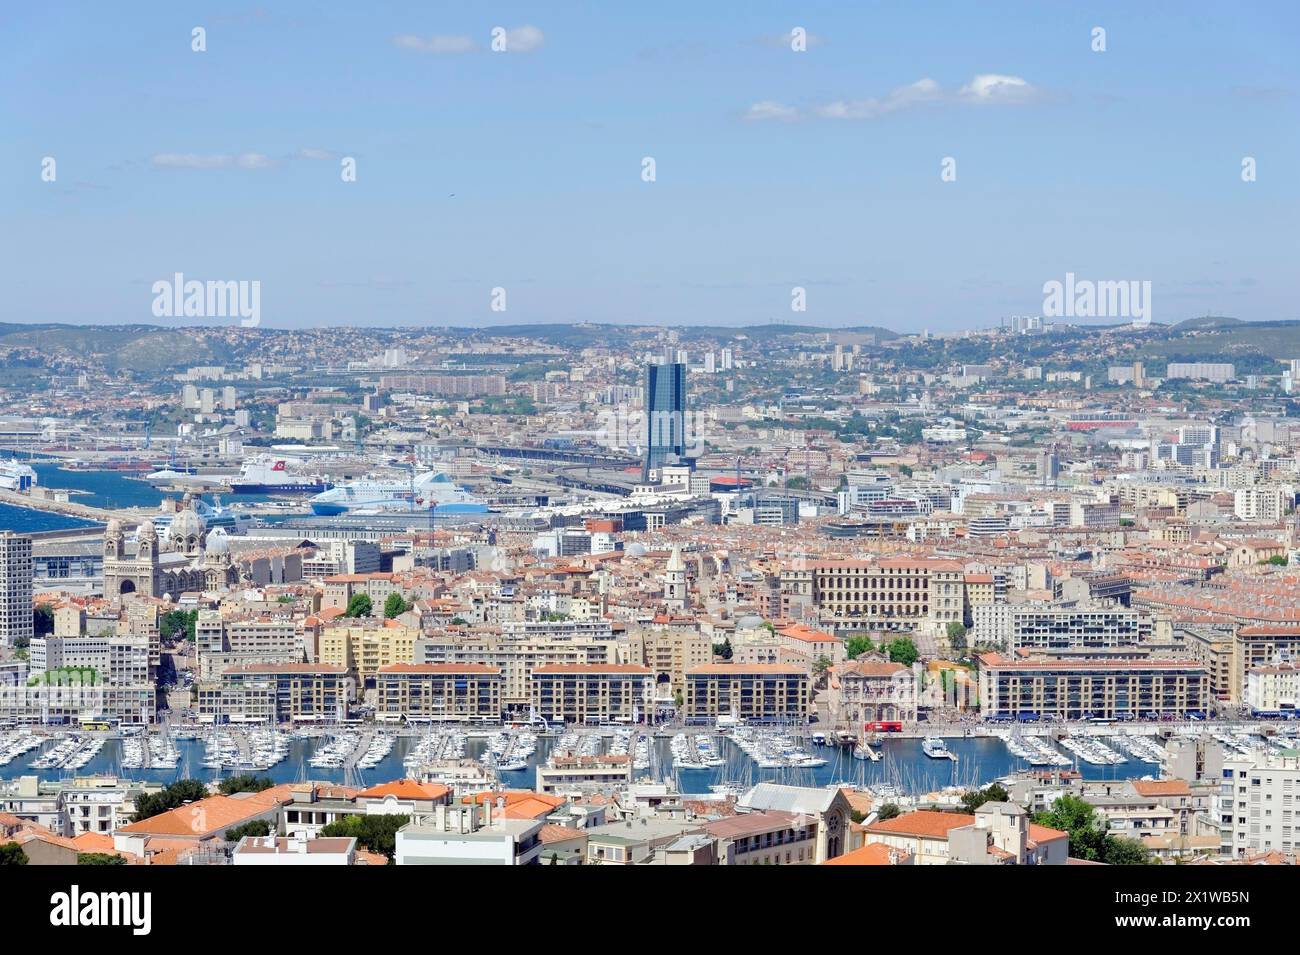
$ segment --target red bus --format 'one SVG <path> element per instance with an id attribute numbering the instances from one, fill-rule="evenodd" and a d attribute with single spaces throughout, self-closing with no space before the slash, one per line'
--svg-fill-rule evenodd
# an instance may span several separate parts
<path id="1" fill-rule="evenodd" d="M 864 723 L 864 729 L 869 732 L 901 732 L 903 728 L 902 721 L 875 721 Z"/>

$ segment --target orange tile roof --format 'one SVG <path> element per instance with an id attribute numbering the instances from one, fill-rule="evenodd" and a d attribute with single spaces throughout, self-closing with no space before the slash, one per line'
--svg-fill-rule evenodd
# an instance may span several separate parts
<path id="1" fill-rule="evenodd" d="M 1190 795 L 1190 789 L 1188 783 L 1184 780 L 1173 780 L 1153 781 L 1135 780 L 1133 784 L 1134 788 L 1140 795 L 1151 796 Z"/>
<path id="2" fill-rule="evenodd" d="M 959 813 L 950 813 L 928 810 L 918 810 L 883 821 L 877 821 L 867 826 L 865 831 L 872 833 L 907 835 L 934 839 L 945 838 L 951 829 L 972 825 L 977 821 L 974 815 Z"/>
<path id="3" fill-rule="evenodd" d="M 390 796 L 400 799 L 434 800 L 441 799 L 451 792 L 450 788 L 444 785 L 431 783 L 422 783 L 409 779 L 402 779 L 376 785 L 357 794 L 358 799 L 380 799 Z"/>
<path id="4" fill-rule="evenodd" d="M 840 856 L 826 861 L 823 865 L 839 865 L 848 866 L 871 865 L 894 865 L 904 862 L 910 858 L 910 853 L 892 848 L 883 843 L 873 842 Z"/>

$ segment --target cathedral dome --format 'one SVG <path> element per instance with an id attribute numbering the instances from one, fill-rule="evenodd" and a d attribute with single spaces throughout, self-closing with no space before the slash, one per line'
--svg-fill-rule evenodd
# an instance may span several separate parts
<path id="1" fill-rule="evenodd" d="M 216 555 L 223 555 L 229 553 L 230 549 L 230 545 L 229 536 L 223 528 L 215 528 L 208 536 L 206 546 L 206 552 L 209 556 Z"/>
<path id="2" fill-rule="evenodd" d="M 169 536 L 174 540 L 184 540 L 201 536 L 205 528 L 205 522 L 193 509 L 186 509 L 177 513 L 171 523 Z"/>
<path id="3" fill-rule="evenodd" d="M 155 526 L 151 520 L 145 520 L 139 527 L 137 534 L 137 540 L 157 541 L 157 531 Z"/>

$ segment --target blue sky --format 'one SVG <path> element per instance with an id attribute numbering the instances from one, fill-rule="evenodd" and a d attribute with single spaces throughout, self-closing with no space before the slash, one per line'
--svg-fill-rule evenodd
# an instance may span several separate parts
<path id="1" fill-rule="evenodd" d="M 1156 322 L 1214 313 L 1255 320 L 1300 318 L 1296 226 L 1300 219 L 1300 7 L 1292 3 L 824 3 L 394 3 L 339 4 L 47 3 L 0 7 L 0 321 L 153 322 L 151 283 L 182 271 L 189 280 L 260 280 L 263 324 L 285 327 L 331 324 L 427 325 L 568 322 L 881 324 L 903 331 L 989 326 L 1003 316 L 1041 313 L 1043 283 L 1065 277 L 1151 280 Z M 496 26 L 519 42 L 507 53 L 488 50 Z M 809 32 L 809 50 L 793 53 L 787 39 L 794 26 Z M 791 312 L 791 287 L 807 289 L 807 312 Z M 507 311 L 490 311 L 492 287 L 506 288 Z M 340 180 L 343 156 L 357 160 L 357 182 Z M 1256 158 L 1258 181 L 1241 182 L 1244 156 Z M 191 51 L 192 27 L 206 29 L 206 52 Z M 41 181 L 44 156 L 57 160 L 57 181 Z M 943 157 L 956 159 L 956 182 L 940 180 Z M 1094 26 L 1106 28 L 1106 52 L 1091 51 Z M 655 158 L 657 181 L 641 181 L 644 156 Z"/>

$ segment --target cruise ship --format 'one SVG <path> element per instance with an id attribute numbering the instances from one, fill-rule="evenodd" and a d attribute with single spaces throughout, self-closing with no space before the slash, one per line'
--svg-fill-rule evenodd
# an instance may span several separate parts
<path id="1" fill-rule="evenodd" d="M 352 512 L 379 512 L 399 510 L 413 510 L 436 507 L 439 514 L 474 514 L 487 513 L 488 506 L 455 485 L 447 475 L 439 472 L 428 472 L 415 477 L 382 479 L 368 478 L 330 489 L 316 495 L 310 500 L 311 510 L 318 515 L 329 516 Z"/>
<path id="2" fill-rule="evenodd" d="M 331 489 L 334 485 L 324 477 L 305 468 L 305 462 L 295 458 L 260 455 L 243 461 L 238 475 L 232 478 L 230 484 L 231 492 L 235 494 L 283 494 L 306 493 L 317 494 Z"/>
<path id="3" fill-rule="evenodd" d="M 15 491 L 28 491 L 37 482 L 36 473 L 30 466 L 11 461 L 2 461 L 0 465 L 0 489 Z"/>
<path id="4" fill-rule="evenodd" d="M 237 512 L 220 504 L 210 505 L 197 496 L 192 502 L 195 512 L 203 519 L 206 530 L 211 531 L 219 528 L 229 534 L 244 534 L 254 523 L 254 519 L 249 515 Z M 150 518 L 162 537 L 167 537 L 172 520 L 176 517 L 175 512 L 164 511 Z"/>

